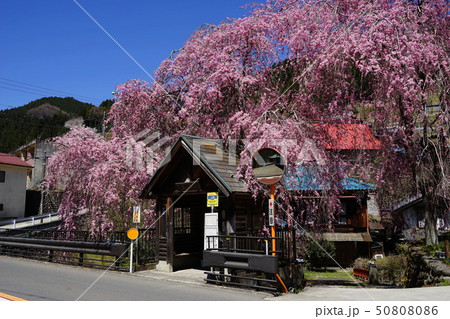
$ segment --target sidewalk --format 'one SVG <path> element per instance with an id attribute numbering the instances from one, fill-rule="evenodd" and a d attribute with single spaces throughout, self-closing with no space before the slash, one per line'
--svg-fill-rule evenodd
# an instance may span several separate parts
<path id="1" fill-rule="evenodd" d="M 170 273 L 156 270 L 155 268 L 151 270 L 147 270 L 135 272 L 132 274 L 136 276 L 146 277 L 158 280 L 164 280 L 168 281 L 199 285 L 204 285 L 206 284 L 204 280 L 207 277 L 204 273 L 205 270 L 193 269 L 187 269 L 175 271 Z"/>
<path id="2" fill-rule="evenodd" d="M 379 287 L 375 288 L 361 287 L 348 287 L 326 286 L 313 286 L 311 287 L 306 287 L 303 291 L 298 294 L 284 294 L 273 299 L 276 301 L 450 301 L 450 287 L 433 287 L 411 288 L 389 288 Z"/>

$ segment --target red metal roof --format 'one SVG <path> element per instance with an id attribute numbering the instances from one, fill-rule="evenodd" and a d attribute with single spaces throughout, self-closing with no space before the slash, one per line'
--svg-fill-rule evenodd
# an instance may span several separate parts
<path id="1" fill-rule="evenodd" d="M 354 150 L 375 150 L 381 148 L 381 143 L 372 133 L 369 125 L 362 123 L 326 123 L 322 124 L 326 134 L 327 134 L 330 139 L 326 146 L 327 149 Z"/>
<path id="2" fill-rule="evenodd" d="M 27 167 L 32 168 L 33 166 L 29 164 L 15 156 L 10 154 L 0 153 L 0 164 L 4 164 L 16 166 Z"/>

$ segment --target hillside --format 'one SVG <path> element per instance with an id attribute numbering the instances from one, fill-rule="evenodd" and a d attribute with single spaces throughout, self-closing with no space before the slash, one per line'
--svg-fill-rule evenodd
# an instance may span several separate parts
<path id="1" fill-rule="evenodd" d="M 77 118 L 83 118 L 86 125 L 94 128 L 101 129 L 103 120 L 104 112 L 107 112 L 112 102 L 108 100 L 104 102 L 98 107 L 88 103 L 84 103 L 70 97 L 63 98 L 55 97 L 46 97 L 31 102 L 23 106 L 11 109 L 0 111 L 0 152 L 8 153 L 29 142 L 37 138 L 43 139 L 60 135 L 68 131 L 65 125 L 66 121 Z"/>
<path id="2" fill-rule="evenodd" d="M 31 118 L 35 118 L 42 119 L 55 116 L 56 115 L 60 115 L 70 117 L 70 115 L 66 112 L 62 111 L 59 107 L 52 105 L 48 103 L 45 103 L 41 105 L 26 112 L 26 117 Z"/>

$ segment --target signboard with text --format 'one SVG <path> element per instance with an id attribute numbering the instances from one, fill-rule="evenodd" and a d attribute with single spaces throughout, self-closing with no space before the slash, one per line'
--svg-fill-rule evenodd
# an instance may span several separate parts
<path id="1" fill-rule="evenodd" d="M 208 193 L 207 194 L 207 207 L 213 207 L 211 206 L 218 207 L 219 205 L 219 193 L 217 192 L 210 192 Z"/>
<path id="2" fill-rule="evenodd" d="M 269 199 L 269 209 L 268 213 L 269 221 L 269 226 L 274 226 L 275 222 L 274 221 L 274 201 L 273 199 Z"/>
<path id="3" fill-rule="evenodd" d="M 140 223 L 141 207 L 139 206 L 134 206 L 133 209 L 133 223 Z"/>

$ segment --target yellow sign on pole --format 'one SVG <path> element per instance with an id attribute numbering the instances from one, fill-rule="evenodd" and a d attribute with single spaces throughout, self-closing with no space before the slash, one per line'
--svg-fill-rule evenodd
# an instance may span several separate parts
<path id="1" fill-rule="evenodd" d="M 219 205 L 219 193 L 217 192 L 210 192 L 208 193 L 207 194 L 207 207 L 213 207 L 211 206 L 218 207 Z"/>
<path id="2" fill-rule="evenodd" d="M 140 206 L 134 206 L 133 209 L 133 223 L 140 223 L 140 220 L 141 210 Z"/>

